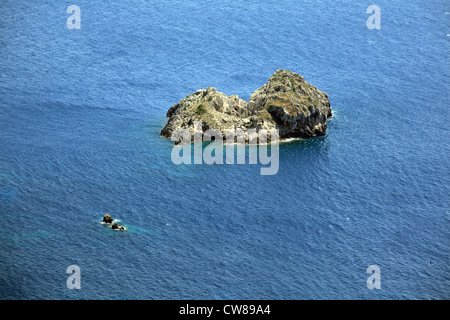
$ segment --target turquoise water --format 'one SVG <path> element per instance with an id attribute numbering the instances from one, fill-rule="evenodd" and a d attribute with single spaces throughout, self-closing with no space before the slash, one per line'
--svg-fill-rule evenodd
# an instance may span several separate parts
<path id="1" fill-rule="evenodd" d="M 0 299 L 449 299 L 449 111 L 449 2 L 411 0 L 408 5 L 382 1 L 376 3 L 381 9 L 382 29 L 368 30 L 366 8 L 371 4 L 354 1 L 147 1 L 107 2 L 77 1 L 82 17 L 81 30 L 66 29 L 67 7 L 72 4 L 43 1 L 2 1 L 0 5 L 0 232 Z M 260 176 L 260 165 L 174 165 L 170 157 L 172 142 L 159 136 L 169 107 L 195 90 L 212 86 L 229 95 L 236 94 L 246 100 L 279 68 L 293 70 L 329 95 L 334 116 L 329 123 L 327 135 L 316 139 L 281 144 L 278 175 Z M 381 290 L 369 290 L 366 285 L 368 265 L 378 265 L 381 270 Z M 68 290 L 66 268 L 75 264 L 81 268 L 81 290 Z M 100 223 L 106 211 L 128 228 L 128 232 L 115 232 Z"/>

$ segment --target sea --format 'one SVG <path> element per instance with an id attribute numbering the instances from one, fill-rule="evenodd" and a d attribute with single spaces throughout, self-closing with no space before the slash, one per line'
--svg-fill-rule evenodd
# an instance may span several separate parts
<path id="1" fill-rule="evenodd" d="M 446 0 L 375 1 L 263 0 L 161 0 L 99 1 L 1 0 L 0 11 L 0 299 L 50 299 L 261 300 L 381 300 L 450 299 L 450 186 L 449 79 L 450 3 Z M 272 175 L 260 175 L 261 164 L 174 164 L 171 158 L 174 142 L 160 136 L 169 108 L 191 92 L 211 86 L 228 95 L 236 94 L 247 102 L 254 91 L 263 85 L 278 68 L 299 73 L 310 83 L 328 94 L 333 112 L 325 136 L 279 144 L 279 171 Z M 128 229 L 124 232 L 114 230 L 101 222 L 106 212 Z M 79 10 L 79 30 L 71 23 L 78 11 L 66 10 L 74 4 Z M 72 273 L 69 266 L 77 266 L 79 271 Z M 380 10 L 366 11 L 373 4 Z"/>

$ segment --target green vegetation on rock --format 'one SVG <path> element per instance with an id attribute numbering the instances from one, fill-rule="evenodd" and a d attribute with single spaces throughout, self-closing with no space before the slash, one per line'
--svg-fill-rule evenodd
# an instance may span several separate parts
<path id="1" fill-rule="evenodd" d="M 207 111 L 204 105 L 203 104 L 199 104 L 195 111 L 195 114 L 198 115 L 202 115 L 206 113 Z"/>

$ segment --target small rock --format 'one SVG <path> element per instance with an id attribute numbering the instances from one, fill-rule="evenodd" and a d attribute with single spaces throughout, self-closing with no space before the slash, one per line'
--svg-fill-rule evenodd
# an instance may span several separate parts
<path id="1" fill-rule="evenodd" d="M 103 218 L 103 222 L 108 223 L 106 224 L 111 224 L 113 222 L 113 218 L 107 213 L 106 213 Z"/>
<path id="2" fill-rule="evenodd" d="M 115 230 L 125 231 L 125 228 L 124 227 L 119 225 L 116 223 L 112 225 L 112 229 Z"/>

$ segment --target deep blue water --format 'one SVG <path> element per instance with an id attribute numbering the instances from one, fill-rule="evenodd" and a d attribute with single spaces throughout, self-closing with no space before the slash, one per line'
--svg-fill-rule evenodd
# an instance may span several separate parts
<path id="1" fill-rule="evenodd" d="M 0 10 L 0 299 L 450 299 L 449 250 L 450 149 L 449 120 L 449 60 L 450 6 L 448 1 L 410 0 L 407 4 L 381 0 L 374 3 L 381 7 L 382 30 L 368 30 L 366 8 L 373 3 L 357 1 L 241 1 L 82 1 L 2 1 Z M 302 74 L 306 80 L 329 94 L 334 115 L 326 135 L 317 139 L 281 144 L 279 174 L 261 177 L 259 165 L 174 165 L 171 160 L 172 141 L 159 137 L 168 108 L 188 94 L 210 85 L 227 94 L 237 94 L 246 101 L 279 67 Z M 74 3 L 81 8 L 81 30 L 68 30 L 66 8 Z M 81 290 L 68 290 L 66 268 L 74 263 L 81 268 Z M 366 285 L 368 265 L 378 265 L 381 270 L 381 290 L 369 290 Z M 129 232 L 114 232 L 99 222 L 106 211 L 129 228 Z"/>

